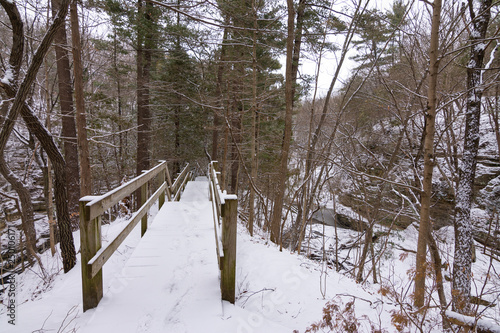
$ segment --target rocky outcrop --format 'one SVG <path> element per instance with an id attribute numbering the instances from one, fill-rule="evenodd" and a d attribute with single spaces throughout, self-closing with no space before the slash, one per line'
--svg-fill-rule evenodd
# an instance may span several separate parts
<path id="1" fill-rule="evenodd" d="M 366 223 L 357 219 L 352 218 L 344 214 L 340 213 L 335 213 L 333 209 L 329 208 L 321 208 L 312 215 L 312 223 L 323 223 L 330 226 L 335 226 L 335 225 L 339 228 L 348 229 L 358 231 L 364 230 L 366 227 Z"/>

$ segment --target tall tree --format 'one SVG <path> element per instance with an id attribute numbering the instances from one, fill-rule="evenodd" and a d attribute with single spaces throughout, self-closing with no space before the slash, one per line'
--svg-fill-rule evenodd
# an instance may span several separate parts
<path id="1" fill-rule="evenodd" d="M 299 199 L 297 218 L 295 222 L 294 232 L 292 246 L 300 252 L 301 242 L 305 226 L 308 220 L 308 216 L 316 194 L 310 192 L 310 188 L 318 188 L 318 186 L 310 185 L 313 183 L 311 174 L 318 165 L 316 160 L 317 148 L 327 117 L 330 113 L 330 103 L 335 85 L 339 78 L 340 73 L 350 47 L 359 22 L 370 0 L 364 2 L 360 1 L 356 3 L 352 18 L 347 27 L 341 23 L 334 17 L 328 20 L 336 23 L 332 27 L 335 32 L 344 31 L 345 35 L 341 51 L 335 71 L 325 98 L 320 102 L 322 103 L 320 119 L 314 127 L 315 109 L 316 102 L 314 99 L 310 111 L 308 138 L 307 142 L 304 181 L 302 192 Z M 321 173 L 315 183 L 320 184 Z"/>
<path id="2" fill-rule="evenodd" d="M 415 290 L 415 306 L 420 307 L 424 306 L 425 290 L 425 281 L 427 262 L 427 250 L 428 236 L 430 232 L 430 217 L 432 182 L 432 178 L 434 163 L 434 140 L 435 128 L 436 106 L 437 101 L 436 94 L 437 79 L 439 67 L 438 52 L 439 54 L 439 28 L 441 17 L 441 0 L 435 0 L 432 5 L 433 7 L 431 33 L 431 39 L 429 49 L 429 72 L 427 98 L 427 108 L 425 112 L 425 119 L 424 160 L 424 172 L 422 184 L 419 230 L 416 261 Z"/>
<path id="3" fill-rule="evenodd" d="M 80 196 L 92 195 L 91 184 L 91 176 L 90 163 L 89 148 L 87 136 L 85 108 L 83 74 L 82 53 L 80 35 L 80 30 L 76 0 L 73 0 L 70 5 L 70 15 L 72 42 L 74 69 L 75 95 L 76 107 L 76 123 L 78 128 L 77 137 L 79 161 L 80 187 Z"/>
<path id="4" fill-rule="evenodd" d="M 257 5 L 256 0 L 252 0 L 253 31 L 252 36 L 252 91 L 251 114 L 251 149 L 250 154 L 251 172 L 249 181 L 250 183 L 249 208 L 248 229 L 251 236 L 253 236 L 253 231 L 255 215 L 255 194 L 256 190 L 254 185 L 258 175 L 258 161 L 256 152 L 257 144 L 257 44 L 258 22 Z"/>
<path id="5" fill-rule="evenodd" d="M 469 41 L 470 45 L 470 57 L 467 67 L 467 98 L 465 122 L 465 132 L 462 162 L 459 173 L 459 182 L 457 192 L 455 211 L 455 242 L 452 289 L 452 303 L 455 310 L 461 313 L 467 314 L 471 311 L 470 304 L 472 265 L 473 228 L 470 213 L 473 197 L 473 190 L 476 170 L 477 158 L 480 137 L 479 134 L 482 97 L 484 88 L 482 86 L 482 75 L 486 45 L 486 35 L 491 15 L 492 0 L 468 0 L 468 7 L 471 21 Z"/>
<path id="6" fill-rule="evenodd" d="M 17 115 L 12 107 L 5 116 L 0 133 L 0 173 L 12 186 L 18 195 L 21 205 L 21 214 L 22 226 L 26 239 L 26 246 L 30 261 L 35 252 L 36 246 L 36 233 L 34 225 L 34 210 L 30 192 L 27 187 L 10 169 L 4 157 L 4 153 L 7 143 L 16 121 Z M 0 83 L 5 93 L 9 85 L 16 86 L 18 82 L 22 61 L 21 55 L 24 53 L 24 25 L 21 19 L 17 6 L 13 3 L 1 0 L 1 4 L 7 13 L 12 26 L 13 38 L 12 47 L 9 59 L 8 67 Z M 32 82 L 23 83 L 29 87 Z M 21 98 L 26 98 L 26 95 Z"/>
<path id="7" fill-rule="evenodd" d="M 47 53 L 58 29 L 64 23 L 68 8 L 69 0 L 62 0 L 60 9 L 46 33 L 33 57 L 22 82 L 18 87 L 15 81 L 10 80 L 0 80 L 0 86 L 6 95 L 14 100 L 0 133 L 0 162 L 4 161 L 3 156 L 5 142 L 15 123 L 17 116 L 21 115 L 30 132 L 37 137 L 50 159 L 54 167 L 55 183 L 55 197 L 60 240 L 60 245 L 64 271 L 68 272 L 76 265 L 76 255 L 68 210 L 67 201 L 65 166 L 65 162 L 51 135 L 46 129 L 28 105 L 25 100 L 29 90 L 43 61 L 44 57 Z M 0 3 L 8 13 L 14 30 L 13 39 L 13 47 L 11 51 L 11 60 L 15 60 L 15 65 L 10 68 L 11 72 L 10 78 L 18 77 L 23 54 L 21 45 L 25 42 L 22 31 L 21 18 L 14 3 L 4 0 L 0 0 Z"/>
<path id="8" fill-rule="evenodd" d="M 66 169 L 68 200 L 68 206 L 72 223 L 74 229 L 78 228 L 78 219 L 80 192 L 80 173 L 78 161 L 78 149 L 74 107 L 73 106 L 73 87 L 71 73 L 69 54 L 68 55 L 67 33 L 65 25 L 61 25 L 56 35 L 55 40 L 56 60 L 58 83 L 60 108 L 62 119 L 62 130 L 61 134 L 63 139 L 64 154 L 66 163 Z M 54 16 L 61 5 L 61 0 L 52 0 L 52 10 Z"/>
<path id="9" fill-rule="evenodd" d="M 384 54 L 384 45 L 391 36 L 392 30 L 397 27 L 391 27 L 386 24 L 386 18 L 382 12 L 376 9 L 371 9 L 361 13 L 358 24 L 358 32 L 360 39 L 352 42 L 358 52 L 351 58 L 360 63 L 359 68 L 370 68 L 376 63 L 377 67 L 381 66 L 387 63 L 388 59 L 388 55 Z"/>
<path id="10" fill-rule="evenodd" d="M 294 88 L 296 76 L 293 70 L 294 56 L 295 52 L 301 52 L 299 48 L 297 51 L 294 50 L 295 24 L 295 12 L 293 0 L 287 0 L 287 28 L 286 51 L 285 104 L 286 102 L 285 119 L 281 155 L 278 172 L 279 176 L 278 186 L 274 200 L 273 210 L 271 224 L 271 241 L 277 244 L 281 243 L 281 234 L 282 214 L 285 192 L 286 181 L 288 177 L 288 163 L 290 144 L 292 133 L 292 117 L 294 98 Z"/>
<path id="11" fill-rule="evenodd" d="M 175 42 L 170 47 L 166 59 L 158 61 L 157 67 L 161 68 L 155 78 L 159 82 L 155 82 L 156 93 L 153 99 L 153 105 L 158 105 L 155 110 L 155 120 L 154 128 L 161 128 L 161 131 L 154 131 L 155 146 L 153 150 L 155 155 L 173 162 L 172 173 L 178 173 L 184 162 L 193 162 L 199 157 L 204 155 L 204 127 L 206 119 L 203 109 L 195 103 L 197 83 L 200 82 L 200 76 L 196 67 L 196 61 L 190 57 L 181 40 Z"/>
<path id="12" fill-rule="evenodd" d="M 256 109 L 260 94 L 269 94 L 265 97 L 269 100 L 275 100 L 275 96 L 270 93 L 270 86 L 279 82 L 270 72 L 281 67 L 272 50 L 283 40 L 276 33 L 279 29 L 280 23 L 274 20 L 275 14 L 278 9 L 270 1 L 257 1 L 245 0 L 233 1 L 218 1 L 221 14 L 225 21 L 225 25 L 217 67 L 216 93 L 221 96 L 218 104 L 224 109 L 225 127 L 223 162 L 228 159 L 230 163 L 223 163 L 222 167 L 230 166 L 230 190 L 235 193 L 239 183 L 244 184 L 239 177 L 241 167 L 242 172 L 251 183 L 251 173 L 255 174 L 257 167 L 255 163 L 250 162 L 250 168 L 246 167 L 247 162 L 257 155 L 255 136 L 258 126 L 252 127 L 252 120 L 257 113 Z M 214 151 L 216 153 L 218 135 L 215 131 L 212 139 Z M 214 118 L 214 124 L 222 118 L 222 112 L 217 112 Z M 254 153 L 247 151 L 247 142 L 250 147 L 254 143 Z M 267 83 L 262 77 L 268 78 Z"/>
<path id="13" fill-rule="evenodd" d="M 152 15 L 153 7 L 151 2 L 139 0 L 137 3 L 137 9 L 136 32 L 137 36 L 136 43 L 136 76 L 137 116 L 137 139 L 136 162 L 136 176 L 140 175 L 142 171 L 150 169 L 151 133 L 150 82 L 151 77 L 153 45 L 154 45 L 152 29 L 154 24 Z M 140 207 L 141 197 L 140 191 L 137 191 L 136 198 L 137 206 Z"/>

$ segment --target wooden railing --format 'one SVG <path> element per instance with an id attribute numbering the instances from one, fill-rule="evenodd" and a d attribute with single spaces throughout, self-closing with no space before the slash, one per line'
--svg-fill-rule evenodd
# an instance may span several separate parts
<path id="1" fill-rule="evenodd" d="M 102 298 L 103 294 L 102 267 L 139 222 L 141 220 L 141 238 L 147 230 L 147 216 L 152 205 L 158 200 L 160 209 L 165 201 L 165 192 L 169 201 L 178 201 L 186 183 L 192 175 L 187 165 L 172 184 L 166 162 L 162 160 L 160 164 L 117 188 L 101 196 L 87 196 L 80 199 L 80 225 L 83 304 L 83 311 L 96 307 Z M 110 243 L 102 248 L 101 229 L 101 215 L 140 188 L 141 194 L 141 207 L 131 216 L 127 225 Z M 149 198 L 149 182 L 158 176 L 160 185 L 157 190 Z"/>
<path id="2" fill-rule="evenodd" d="M 212 202 L 217 257 L 221 274 L 220 288 L 221 288 L 222 299 L 230 302 L 234 304 L 235 300 L 236 254 L 237 222 L 237 196 L 228 194 L 222 190 L 220 183 L 220 172 L 217 172 L 218 162 L 214 161 L 209 164 L 209 197 Z"/>

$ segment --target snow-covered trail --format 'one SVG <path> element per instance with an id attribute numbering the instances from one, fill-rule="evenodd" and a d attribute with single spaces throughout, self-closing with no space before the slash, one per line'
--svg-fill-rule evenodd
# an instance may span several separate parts
<path id="1" fill-rule="evenodd" d="M 88 323 L 82 326 L 82 332 L 196 332 L 207 331 L 206 323 L 213 321 L 213 317 L 222 317 L 222 305 L 220 295 L 218 271 L 216 256 L 211 206 L 207 197 L 208 189 L 208 181 L 201 179 L 188 183 L 180 202 L 169 202 L 164 205 L 133 253 L 115 282 L 105 294 L 97 309 L 87 311 L 82 317 L 88 317 Z"/>
<path id="2" fill-rule="evenodd" d="M 159 332 L 191 333 L 196 332 L 216 333 L 225 332 L 253 332 L 253 328 L 246 324 L 253 313 L 228 303 L 221 301 L 219 273 L 216 255 L 211 203 L 208 199 L 208 180 L 203 177 L 188 183 L 180 202 L 166 202 L 135 249 L 122 271 L 111 284 L 97 308 L 86 312 L 78 319 L 81 333 L 101 333 L 118 332 L 122 333 Z M 259 324 L 264 328 L 259 328 L 259 332 L 289 332 L 291 330 L 262 317 Z"/>

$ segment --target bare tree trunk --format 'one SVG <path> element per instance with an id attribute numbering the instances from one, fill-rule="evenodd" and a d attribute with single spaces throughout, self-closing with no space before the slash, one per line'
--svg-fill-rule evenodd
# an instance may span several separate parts
<path id="1" fill-rule="evenodd" d="M 147 164 L 147 145 L 145 142 L 144 127 L 145 127 L 143 118 L 144 118 L 145 109 L 144 104 L 144 77 L 143 79 L 144 71 L 143 72 L 144 64 L 144 51 L 143 42 L 144 38 L 140 27 L 136 27 L 137 31 L 136 67 L 136 87 L 137 109 L 137 131 L 136 172 L 136 176 L 140 175 L 142 170 L 145 170 L 144 166 Z M 140 0 L 138 2 L 138 17 L 141 17 L 143 10 L 143 2 Z M 137 197 L 136 199 L 137 203 L 140 203 L 140 192 L 136 192 Z"/>
<path id="2" fill-rule="evenodd" d="M 80 171 L 80 196 L 92 195 L 91 184 L 91 176 L 89 150 L 87 135 L 84 97 L 83 74 L 83 68 L 81 50 L 80 31 L 76 0 L 72 0 L 70 7 L 71 28 L 72 36 L 73 54 L 74 68 L 76 115 L 76 121 L 78 129 L 77 134 L 78 151 Z"/>
<path id="3" fill-rule="evenodd" d="M 221 52 L 218 66 L 217 71 L 216 94 L 218 98 L 218 104 L 222 110 L 223 108 L 224 102 L 222 90 L 223 82 L 223 78 L 225 69 L 226 53 L 227 46 L 228 28 L 224 28 L 224 29 L 221 47 Z M 212 135 L 212 160 L 217 160 L 219 157 L 219 136 L 221 121 L 221 115 L 218 110 L 214 110 L 214 119 Z M 228 21 L 227 15 L 225 18 L 226 25 Z"/>
<path id="4" fill-rule="evenodd" d="M 257 47 L 257 10 L 255 0 L 252 0 L 252 11 L 254 22 L 254 27 L 252 43 L 252 100 L 251 115 L 252 119 L 251 136 L 251 168 L 250 183 L 253 183 L 256 181 L 258 173 L 257 153 L 256 149 L 257 145 L 257 139 L 256 132 L 257 122 L 256 124 L 257 116 Z M 248 230 L 251 236 L 253 236 L 253 231 L 255 215 L 255 188 L 250 184 L 249 207 Z"/>
<path id="5" fill-rule="evenodd" d="M 305 0 L 299 0 L 297 11 L 293 14 L 297 16 L 296 23 L 296 27 L 294 27 L 292 62 L 291 65 L 291 72 L 292 92 L 292 96 L 295 96 L 298 71 L 299 65 L 301 46 L 302 43 L 303 27 L 305 19 L 305 12 L 307 1 Z M 293 100 L 292 102 L 292 109 L 293 107 Z"/>
<path id="6" fill-rule="evenodd" d="M 446 299 L 443 283 L 443 278 L 441 268 L 442 270 L 442 264 L 439 252 L 439 249 L 435 240 L 432 234 L 432 230 L 429 230 L 428 240 L 429 242 L 429 247 L 433 262 L 434 269 L 436 277 L 436 286 L 440 303 L 441 309 L 444 311 L 448 305 Z"/>
<path id="7" fill-rule="evenodd" d="M 0 133 L 0 174 L 10 183 L 17 194 L 21 203 L 22 227 L 26 237 L 26 246 L 30 259 L 36 247 L 36 233 L 34 225 L 34 211 L 30 193 L 22 181 L 11 171 L 6 162 L 4 157 L 6 145 L 12 131 L 19 112 L 18 108 L 21 100 L 25 99 L 28 93 L 28 90 L 34 79 L 34 74 L 29 78 L 25 78 L 21 86 L 24 87 L 23 96 L 16 96 L 17 104 L 13 103 L 5 118 Z M 24 39 L 23 22 L 21 21 L 19 12 L 15 4 L 8 1 L 0 1 L 0 3 L 6 11 L 12 24 L 13 36 L 13 43 L 9 61 L 9 65 L 12 69 L 13 77 L 9 79 L 11 84 L 15 84 L 19 75 L 20 68 L 24 49 Z"/>
<path id="8" fill-rule="evenodd" d="M 356 9 L 346 34 L 338 64 L 334 75 L 332 79 L 324 101 L 320 119 L 316 128 L 313 134 L 314 110 L 314 100 L 311 110 L 307 148 L 305 166 L 305 171 L 304 178 L 306 181 L 299 197 L 299 204 L 296 225 L 299 226 L 299 232 L 301 233 L 307 221 L 311 205 L 310 194 L 310 176 L 315 164 L 316 147 L 326 118 L 329 112 L 330 105 L 330 101 L 335 84 L 337 81 L 342 67 L 350 47 L 352 39 L 356 29 L 358 19 L 357 18 L 358 14 L 364 10 L 368 4 L 368 0 L 362 8 L 362 2 L 359 2 Z M 305 1 L 299 1 L 297 17 L 297 34 L 302 34 L 302 28 L 303 22 L 298 22 L 304 20 Z M 300 42 L 296 35 L 295 39 L 294 52 L 294 66 L 296 60 L 298 63 L 298 57 L 297 53 L 300 52 Z M 296 79 L 298 67 L 293 67 L 294 78 Z M 296 246 L 299 253 L 301 245 L 299 241 Z M 336 133 L 336 126 L 332 131 Z M 335 125 L 338 126 L 339 122 Z"/>
<path id="9" fill-rule="evenodd" d="M 46 188 L 45 199 L 47 208 L 47 212 L 49 228 L 49 236 L 51 252 L 52 256 L 54 256 L 56 252 L 55 246 L 56 242 L 56 224 L 54 218 L 53 191 L 53 187 L 52 168 L 51 163 L 49 158 L 46 163 L 46 179 L 45 190 Z M 51 124 L 51 112 L 52 108 L 50 100 L 49 68 L 49 65 L 47 59 L 45 59 L 45 82 L 46 104 L 46 120 L 45 125 L 48 132 L 50 132 Z M 50 6 L 48 6 L 47 11 L 47 22 L 46 29 L 48 30 L 49 26 Z"/>
<path id="10" fill-rule="evenodd" d="M 486 43 L 485 38 L 490 18 L 490 8 L 493 0 L 481 0 L 479 11 L 475 13 L 473 1 L 469 0 L 468 2 L 471 19 L 471 33 L 469 38 L 471 46 L 470 53 L 470 60 L 467 67 L 467 89 L 466 122 L 463 154 L 456 199 L 455 216 L 455 244 L 452 289 L 452 304 L 455 311 L 464 314 L 469 314 L 470 310 L 471 274 L 473 238 L 472 231 L 472 223 L 470 219 L 470 211 L 473 198 L 473 189 L 476 169 L 479 140 L 479 133 L 481 109 L 481 100 L 483 92 L 482 81 L 482 74 Z"/>
<path id="11" fill-rule="evenodd" d="M 360 284 L 363 280 L 364 266 L 366 262 L 368 254 L 368 250 L 369 250 L 372 242 L 373 234 L 373 221 L 367 228 L 365 232 L 365 237 L 364 244 L 360 259 L 359 260 L 359 265 L 358 272 L 356 276 L 356 282 Z M 375 267 L 372 268 L 375 269 Z"/>
<path id="12" fill-rule="evenodd" d="M 56 182 L 55 186 L 56 198 L 56 205 L 61 242 L 61 249 L 64 271 L 68 272 L 76 263 L 76 255 L 67 205 L 67 199 L 64 160 L 50 134 L 33 113 L 25 102 L 26 97 L 46 54 L 50 47 L 59 26 L 63 24 L 68 8 L 69 0 L 63 0 L 59 11 L 44 37 L 32 59 L 23 81 L 18 90 L 14 82 L 0 81 L 0 86 L 8 97 L 15 98 L 1 132 L 11 132 L 18 114 L 22 116 L 30 132 L 36 136 L 54 165 Z M 5 0 L 0 0 L 0 4 L 6 9 L 14 29 L 11 59 L 19 60 L 19 65 L 15 63 L 11 67 L 14 71 L 14 80 L 18 75 L 21 61 L 23 52 L 22 45 L 24 41 L 24 36 L 22 32 L 22 24 L 19 13 L 15 4 Z M 0 156 L 2 160 L 6 142 L 0 141 Z M 21 24 L 21 30 L 14 28 Z M 1 133 L 0 138 L 5 137 Z"/>
<path id="13" fill-rule="evenodd" d="M 149 149 L 150 149 L 150 126 L 151 121 L 150 117 L 149 94 L 149 74 L 151 63 L 151 49 L 147 49 L 149 44 L 147 40 L 150 36 L 144 30 L 149 28 L 138 23 L 137 30 L 137 108 L 137 124 L 138 128 L 137 137 L 137 150 L 136 173 L 137 176 L 141 174 L 143 170 L 149 169 L 150 165 Z M 151 19 L 147 9 L 149 5 L 140 0 L 138 2 L 138 13 L 139 21 Z M 137 207 L 140 207 L 141 198 L 140 191 L 136 191 L 136 199 Z"/>
<path id="14" fill-rule="evenodd" d="M 237 145 L 241 142 L 241 112 L 237 112 L 240 110 L 238 110 L 232 114 L 232 125 L 231 123 L 232 130 L 230 134 L 232 138 L 231 153 L 231 181 L 230 192 L 234 194 L 238 194 L 239 167 L 240 169 L 239 157 L 239 153 Z M 236 106 L 233 107 L 236 109 Z"/>
<path id="15" fill-rule="evenodd" d="M 180 144 L 181 140 L 180 136 L 181 126 L 180 118 L 181 112 L 180 101 L 178 97 L 174 107 L 174 155 L 173 168 L 172 170 L 175 175 L 181 171 L 180 158 Z"/>
<path id="16" fill-rule="evenodd" d="M 297 19 L 294 35 L 294 37 L 291 69 L 292 91 L 292 95 L 295 96 L 296 84 L 299 64 L 303 30 L 303 26 L 305 17 L 306 1 L 304 0 L 299 0 L 296 13 Z M 308 191 L 309 183 L 308 181 L 303 190 L 302 195 L 299 195 L 297 218 L 295 224 L 300 229 L 299 234 L 302 229 L 301 225 L 303 220 L 305 225 L 307 213 L 304 213 L 304 208 L 308 199 Z M 298 251 L 300 254 L 300 234 L 295 242 L 294 235 L 292 235 L 292 246 L 294 246 L 296 242 Z M 293 107 L 293 100 L 292 102 L 292 109 Z M 293 233 L 297 235 L 297 232 Z"/>
<path id="17" fill-rule="evenodd" d="M 426 122 L 424 144 L 424 164 L 423 189 L 421 192 L 421 202 L 419 231 L 417 247 L 415 285 L 415 296 L 414 305 L 420 308 L 424 306 L 425 290 L 425 276 L 427 265 L 427 244 L 430 225 L 430 215 L 433 167 L 434 159 L 434 140 L 435 126 L 436 104 L 436 92 L 437 78 L 439 66 L 438 54 L 439 50 L 439 30 L 441 11 L 441 0 L 435 0 L 433 4 L 433 12 L 431 32 L 431 38 L 429 50 L 429 59 L 430 57 L 429 70 L 428 97 L 427 108 L 425 115 Z"/>
<path id="18" fill-rule="evenodd" d="M 229 145 L 229 128 L 228 126 L 224 126 L 224 131 L 223 152 L 222 161 L 221 176 L 222 174 L 221 181 L 221 188 L 222 190 L 227 189 L 227 173 L 228 175 L 227 168 L 228 153 L 229 149 L 228 147 Z M 228 116 L 228 111 L 230 107 L 229 105 L 229 101 L 226 101 L 227 104 L 224 116 L 226 120 Z"/>
<path id="19" fill-rule="evenodd" d="M 73 228 L 77 230 L 79 222 L 78 218 L 79 210 L 80 189 L 79 178 L 78 152 L 75 115 L 73 105 L 73 93 L 71 73 L 69 57 L 67 49 L 67 37 L 66 28 L 63 23 L 57 32 L 54 40 L 56 53 L 56 60 L 60 105 L 62 120 L 62 135 L 66 165 L 66 182 L 68 197 L 68 206 Z M 61 0 L 52 0 L 52 6 L 53 16 L 60 7 Z"/>
<path id="20" fill-rule="evenodd" d="M 273 212 L 271 224 L 271 241 L 277 244 L 281 244 L 281 228 L 282 212 L 284 200 L 286 181 L 288 177 L 288 160 L 292 130 L 292 119 L 294 92 L 294 86 L 292 66 L 293 62 L 294 32 L 294 17 L 295 13 L 293 0 L 287 0 L 288 18 L 286 50 L 286 64 L 285 101 L 286 105 L 285 116 L 285 124 L 279 170 L 279 180 L 275 197 L 274 198 Z"/>
<path id="21" fill-rule="evenodd" d="M 500 113 L 499 100 L 500 99 L 499 92 L 499 86 L 498 83 L 495 87 L 495 100 L 494 109 L 492 112 L 492 116 L 494 125 L 495 135 L 496 135 L 498 158 L 500 162 L 500 126 L 499 117 Z"/>
<path id="22" fill-rule="evenodd" d="M 120 180 L 121 181 L 125 175 L 125 162 L 123 157 L 124 135 L 122 132 L 123 129 L 122 124 L 123 119 L 122 117 L 123 113 L 122 108 L 122 97 L 121 93 L 122 89 L 120 73 L 118 66 L 118 45 L 116 30 L 113 30 L 113 58 L 112 60 L 114 76 L 117 91 L 117 102 L 118 124 L 119 140 L 118 155 L 116 158 L 116 163 Z"/>
<path id="23" fill-rule="evenodd" d="M 34 225 L 34 210 L 30 192 L 21 180 L 17 177 L 14 174 L 9 168 L 2 154 L 2 158 L 0 160 L 0 173 L 9 183 L 16 192 L 20 200 L 21 205 L 22 227 L 24 233 L 26 237 L 26 246 L 30 261 L 36 249 L 36 233 Z M 4 140 L 2 137 L 0 140 Z"/>

